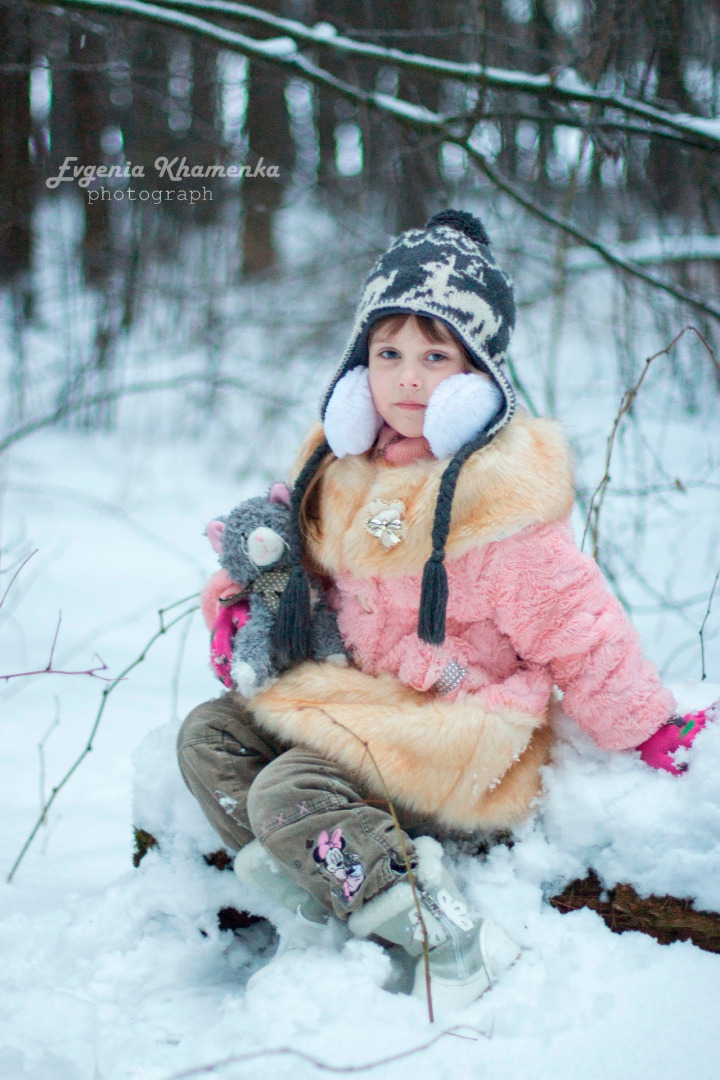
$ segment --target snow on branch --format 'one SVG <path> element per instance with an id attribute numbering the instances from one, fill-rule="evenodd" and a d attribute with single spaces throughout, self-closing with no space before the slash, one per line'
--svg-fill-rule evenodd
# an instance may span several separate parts
<path id="1" fill-rule="evenodd" d="M 77 6 L 120 14 L 140 16 L 212 38 L 257 59 L 290 63 L 304 70 L 303 58 L 299 51 L 300 44 L 328 49 L 347 55 L 483 86 L 500 91 L 525 94 L 546 101 L 554 101 L 568 106 L 589 105 L 596 113 L 599 107 L 640 118 L 645 122 L 644 134 L 674 131 L 711 150 L 720 149 L 720 119 L 673 113 L 626 96 L 602 92 L 585 83 L 572 68 L 541 75 L 486 66 L 476 62 L 457 62 L 353 40 L 338 33 L 335 27 L 325 21 L 309 27 L 299 21 L 276 16 L 251 6 L 226 0 L 161 0 L 155 4 L 137 0 L 64 0 L 63 6 Z M 179 8 L 202 11 L 208 14 L 230 16 L 280 31 L 282 36 L 263 41 L 229 30 L 210 21 L 180 12 Z M 316 74 L 322 73 L 322 81 L 339 89 L 343 82 L 311 64 Z M 583 127 L 590 120 L 574 111 L 566 118 L 568 125 Z M 53 0 L 36 0 L 40 3 L 49 3 Z"/>
<path id="2" fill-rule="evenodd" d="M 328 88 L 356 104 L 390 113 L 400 118 L 442 130 L 445 122 L 445 117 L 425 109 L 417 110 L 413 105 L 385 95 L 366 92 L 323 69 L 298 52 L 295 44 L 288 36 L 277 39 L 259 40 L 225 28 L 203 19 L 141 0 L 64 0 L 62 7 L 52 0 L 36 0 L 37 3 L 51 5 L 56 12 L 75 7 L 113 14 L 142 18 L 213 40 L 231 51 L 237 51 L 251 59 L 272 63 L 294 70 L 314 83 Z"/>
<path id="3" fill-rule="evenodd" d="M 674 262 L 707 261 L 720 261 L 720 236 L 686 236 L 651 237 L 612 247 L 612 251 L 617 257 L 629 260 L 638 265 L 664 264 Z M 567 253 L 567 270 L 572 271 L 587 271 L 597 269 L 603 265 L 603 259 L 593 251 L 580 248 L 575 248 Z"/>
<path id="4" fill-rule="evenodd" d="M 325 70 L 292 47 L 287 27 L 302 28 L 302 24 L 283 19 L 281 28 L 277 20 L 272 25 L 287 32 L 283 38 L 260 41 L 197 17 L 142 0 L 64 0 L 64 8 L 75 7 L 144 18 L 215 40 L 232 51 L 295 71 L 317 85 L 326 87 L 355 104 L 388 116 L 414 130 L 422 129 L 462 148 L 495 186 L 509 195 L 532 214 L 593 250 L 608 264 L 628 273 L 720 320 L 720 307 L 680 287 L 656 277 L 594 238 L 568 220 L 551 212 L 502 175 L 472 143 L 472 129 L 478 117 L 444 115 L 387 94 L 367 92 Z M 563 97 L 574 103 L 585 101 L 596 105 L 612 105 L 698 135 L 705 123 L 708 135 L 720 147 L 720 121 L 689 118 L 683 128 L 683 118 L 630 100 L 587 90 L 577 77 L 528 76 L 521 73 L 503 72 L 504 89 L 525 89 L 548 96 Z M 476 81 L 483 79 L 487 85 L 500 85 L 498 72 L 478 65 L 457 65 Z M 313 39 L 317 43 L 336 42 L 340 36 L 331 32 L 333 28 L 323 24 L 322 32 Z M 418 58 L 431 70 L 447 75 L 447 62 Z M 235 13 L 241 10 L 259 21 L 265 14 L 256 9 L 238 4 L 232 6 Z M 394 49 L 381 50 L 385 59 L 395 61 L 401 56 L 412 57 Z M 347 39 L 349 45 L 359 44 Z"/>
<path id="5" fill-rule="evenodd" d="M 642 118 L 650 125 L 659 125 L 701 140 L 715 148 L 720 147 L 720 119 L 699 117 L 681 113 L 672 113 L 623 95 L 604 93 L 585 83 L 574 70 L 568 68 L 542 75 L 485 66 L 476 62 L 457 62 L 358 41 L 342 35 L 327 21 L 309 27 L 295 20 L 279 17 L 251 6 L 226 0 L 158 0 L 163 5 L 234 16 L 247 22 L 252 22 L 281 31 L 296 41 L 365 59 L 482 85 L 493 89 L 531 95 L 546 100 L 608 108 Z"/>

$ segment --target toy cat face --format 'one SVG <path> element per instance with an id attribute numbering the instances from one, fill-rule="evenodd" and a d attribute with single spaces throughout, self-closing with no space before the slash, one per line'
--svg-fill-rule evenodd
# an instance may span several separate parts
<path id="1" fill-rule="evenodd" d="M 219 553 L 221 566 L 227 571 L 233 581 L 240 584 L 253 580 L 264 570 L 289 566 L 290 562 L 287 540 L 290 521 L 289 494 L 284 485 L 275 484 L 268 497 L 256 497 L 247 500 L 232 510 L 229 516 L 213 520 L 206 528 L 206 534 L 213 547 Z"/>

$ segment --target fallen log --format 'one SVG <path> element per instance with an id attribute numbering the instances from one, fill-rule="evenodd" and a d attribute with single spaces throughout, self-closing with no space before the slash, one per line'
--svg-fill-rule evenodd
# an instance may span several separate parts
<path id="1" fill-rule="evenodd" d="M 596 874 L 591 870 L 585 878 L 573 881 L 558 894 L 550 898 L 550 904 L 562 913 L 588 908 L 597 912 L 612 932 L 621 933 L 633 930 L 647 934 L 662 944 L 688 940 L 700 948 L 711 952 L 720 953 L 720 914 L 695 910 L 691 900 L 667 896 L 640 896 L 631 885 L 622 883 L 610 889 L 605 889 Z M 218 914 L 220 928 L 234 930 L 248 927 L 260 919 L 256 916 L 230 908 L 223 908 Z M 135 828 L 133 864 L 137 868 L 147 851 L 158 845 L 157 839 L 145 830 Z M 224 848 L 203 856 L 207 864 L 223 871 L 232 868 L 232 858 Z"/>
<path id="2" fill-rule="evenodd" d="M 562 892 L 550 899 L 551 905 L 564 914 L 586 907 L 597 912 L 612 931 L 618 933 L 634 930 L 647 934 L 663 944 L 687 940 L 707 951 L 720 953 L 720 914 L 695 910 L 690 899 L 682 899 L 670 896 L 640 896 L 630 884 L 621 884 L 606 890 L 595 873 L 591 870 L 584 879 L 571 882 Z"/>

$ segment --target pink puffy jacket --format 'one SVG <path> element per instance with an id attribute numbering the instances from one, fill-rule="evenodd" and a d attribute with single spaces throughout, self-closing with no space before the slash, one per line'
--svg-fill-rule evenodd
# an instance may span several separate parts
<path id="1" fill-rule="evenodd" d="M 540 787 L 540 769 L 549 754 L 548 708 L 554 685 L 564 693 L 563 707 L 603 748 L 620 749 L 638 746 L 673 715 L 676 703 L 642 653 L 640 640 L 592 559 L 578 552 L 568 522 L 574 496 L 568 448 L 556 424 L 519 414 L 483 449 L 470 456 L 458 475 L 445 560 L 449 584 L 446 640 L 442 646 L 427 646 L 416 635 L 422 569 L 431 552 L 431 530 L 440 478 L 448 462 L 428 459 L 397 467 L 362 455 L 330 461 L 324 470 L 307 546 L 318 570 L 335 581 L 339 625 L 357 666 L 345 670 L 306 662 L 253 699 L 252 711 L 260 725 L 290 743 L 300 743 L 354 771 L 380 798 L 386 786 L 399 803 L 455 828 L 506 827 L 523 817 Z M 468 670 L 460 685 L 449 694 L 438 693 L 437 679 L 452 660 Z M 394 543 L 384 543 L 381 522 L 392 522 Z M 318 429 L 309 437 L 303 455 L 311 453 L 322 434 Z"/>
<path id="2" fill-rule="evenodd" d="M 464 680 L 446 699 L 453 700 L 475 693 L 488 710 L 510 706 L 541 715 L 554 685 L 564 693 L 563 708 L 605 749 L 636 747 L 674 713 L 674 697 L 662 686 L 654 666 L 643 657 L 640 640 L 616 598 L 610 594 L 595 561 L 578 551 L 569 525 L 565 521 L 529 527 L 512 536 L 469 551 L 448 564 L 449 597 L 445 643 L 438 649 L 419 640 L 416 633 L 421 574 L 416 573 L 390 578 L 375 576 L 364 579 L 341 573 L 337 578 L 340 631 L 362 670 L 370 674 L 389 672 L 406 685 L 422 691 L 431 691 L 448 662 L 453 659 L 468 670 Z"/>

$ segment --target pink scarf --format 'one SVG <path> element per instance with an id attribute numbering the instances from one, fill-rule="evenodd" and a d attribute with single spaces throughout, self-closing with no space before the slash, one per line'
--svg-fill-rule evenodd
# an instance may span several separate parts
<path id="1" fill-rule="evenodd" d="M 373 459 L 381 458 L 391 465 L 396 466 L 403 466 L 419 460 L 433 459 L 433 455 L 426 437 L 405 437 L 386 424 L 381 429 L 372 452 Z"/>

